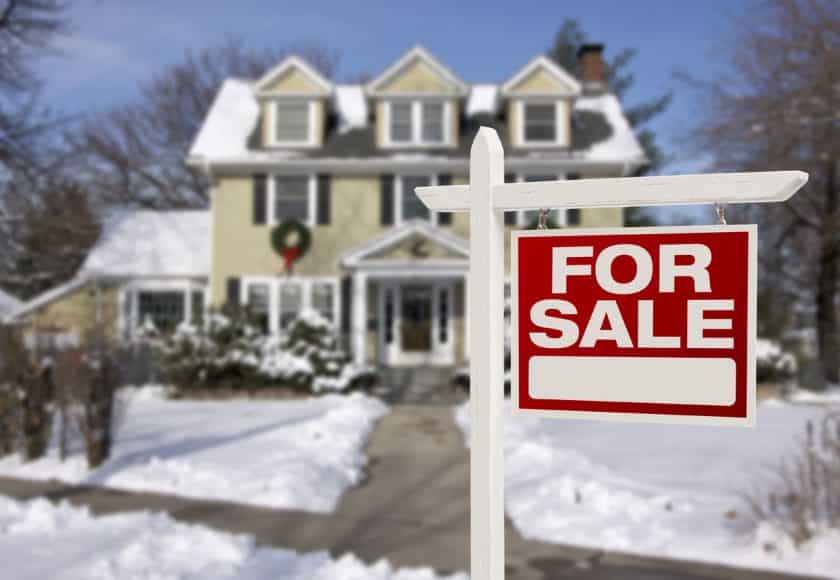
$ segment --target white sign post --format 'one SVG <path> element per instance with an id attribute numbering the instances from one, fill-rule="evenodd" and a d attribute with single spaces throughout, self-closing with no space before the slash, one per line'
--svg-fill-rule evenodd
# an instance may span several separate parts
<path id="1" fill-rule="evenodd" d="M 470 211 L 470 256 L 469 299 L 471 433 L 470 485 L 471 493 L 471 577 L 477 580 L 504 580 L 504 519 L 503 390 L 504 354 L 503 347 L 504 325 L 503 291 L 505 276 L 503 211 L 549 208 L 615 207 L 721 203 L 778 202 L 786 200 L 807 182 L 808 174 L 798 171 L 789 171 L 515 183 L 503 184 L 504 152 L 497 133 L 491 128 L 481 127 L 471 147 L 469 185 L 419 187 L 415 190 L 418 196 L 431 211 Z"/>

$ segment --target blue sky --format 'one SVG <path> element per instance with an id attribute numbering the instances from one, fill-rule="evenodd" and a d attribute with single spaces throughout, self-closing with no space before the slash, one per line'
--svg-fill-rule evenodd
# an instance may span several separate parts
<path id="1" fill-rule="evenodd" d="M 425 0 L 417 3 L 387 1 L 335 2 L 156 0 L 133 1 L 77 0 L 71 8 L 73 31 L 60 42 L 61 55 L 43 61 L 41 67 L 47 82 L 45 89 L 52 107 L 62 111 L 91 112 L 131 99 L 136 93 L 138 83 L 169 63 L 178 61 L 186 50 L 201 48 L 231 35 L 257 47 L 317 40 L 341 52 L 339 79 L 364 73 L 377 74 L 414 43 L 423 44 L 468 82 L 500 82 L 538 53 L 546 50 L 564 18 L 577 18 L 593 41 L 605 42 L 608 56 L 625 47 L 635 47 L 640 52 L 633 66 L 637 84 L 627 97 L 630 103 L 674 90 L 674 105 L 654 123 L 673 162 L 665 171 L 672 174 L 702 169 L 702 160 L 685 145 L 685 127 L 692 122 L 694 109 L 688 91 L 673 78 L 678 69 L 702 77 L 712 77 L 721 70 L 713 49 L 726 37 L 727 13 L 744 10 L 742 2 L 719 0 L 684 2 L 657 0 L 611 1 L 607 0 L 519 2 Z"/>

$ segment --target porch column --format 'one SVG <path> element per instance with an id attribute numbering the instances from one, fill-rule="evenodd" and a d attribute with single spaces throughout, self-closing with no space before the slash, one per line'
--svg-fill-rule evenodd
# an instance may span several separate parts
<path id="1" fill-rule="evenodd" d="M 357 271 L 353 274 L 352 291 L 352 312 L 351 319 L 353 354 L 354 363 L 363 364 L 366 362 L 366 341 L 367 319 L 367 283 L 366 274 Z"/>

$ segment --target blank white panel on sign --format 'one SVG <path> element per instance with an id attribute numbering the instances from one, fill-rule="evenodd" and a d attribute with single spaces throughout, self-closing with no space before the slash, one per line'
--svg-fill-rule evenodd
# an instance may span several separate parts
<path id="1" fill-rule="evenodd" d="M 529 361 L 529 393 L 532 398 L 589 401 L 714 405 L 728 406 L 736 401 L 736 362 L 730 358 L 603 357 L 576 357 L 534 356 Z M 633 385 L 628 385 L 627 377 L 646 377 L 643 381 L 636 380 Z"/>

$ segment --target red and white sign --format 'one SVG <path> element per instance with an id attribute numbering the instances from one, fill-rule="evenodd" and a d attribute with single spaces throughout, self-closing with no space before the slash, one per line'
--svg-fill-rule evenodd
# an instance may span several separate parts
<path id="1" fill-rule="evenodd" d="M 753 425 L 755 404 L 756 226 L 691 226 L 680 227 L 514 231 L 511 243 L 512 307 L 511 364 L 513 405 L 518 411 L 570 417 L 715 424 Z"/>

